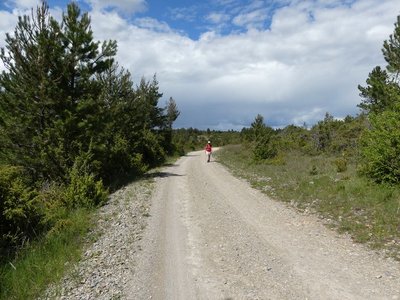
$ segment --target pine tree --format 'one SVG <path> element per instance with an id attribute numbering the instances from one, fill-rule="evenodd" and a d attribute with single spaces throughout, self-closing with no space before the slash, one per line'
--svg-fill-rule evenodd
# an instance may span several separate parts
<path id="1" fill-rule="evenodd" d="M 382 51 L 385 59 L 388 64 L 387 66 L 387 70 L 392 76 L 393 82 L 399 83 L 400 77 L 399 79 L 400 69 L 400 16 L 397 16 L 397 22 L 393 25 L 395 26 L 394 33 L 389 36 L 389 40 L 385 40 Z"/>
<path id="2" fill-rule="evenodd" d="M 393 105 L 397 100 L 400 94 L 400 89 L 398 83 L 390 79 L 387 71 L 380 69 L 382 68 L 378 66 L 373 69 L 368 78 L 366 82 L 367 83 L 367 87 L 358 86 L 360 91 L 360 95 L 363 99 L 361 103 L 358 106 L 365 112 L 380 113 L 387 109 L 391 109 Z"/>
<path id="3" fill-rule="evenodd" d="M 0 56 L 7 70 L 2 72 L 0 79 L 0 85 L 2 89 L 0 103 L 0 115 L 3 128 L 1 132 L 3 142 L 1 150 L 5 161 L 18 165 L 22 165 L 36 175 L 45 169 L 49 172 L 58 172 L 63 169 L 63 162 L 56 159 L 51 153 L 44 154 L 45 149 L 54 142 L 49 135 L 47 131 L 60 116 L 60 112 L 63 108 L 57 99 L 61 93 L 59 85 L 59 72 L 62 67 L 61 57 L 62 49 L 59 38 L 59 25 L 49 16 L 47 5 L 43 4 L 37 10 L 36 15 L 32 12 L 31 16 L 20 17 L 13 36 L 6 34 L 6 49 L 2 48 Z"/>
<path id="4" fill-rule="evenodd" d="M 62 33 L 62 42 L 64 49 L 64 70 L 62 78 L 62 86 L 65 93 L 64 99 L 71 105 L 69 110 L 71 118 L 65 118 L 65 126 L 69 135 L 66 144 L 71 161 L 81 151 L 87 151 L 91 142 L 95 145 L 100 142 L 96 137 L 99 137 L 98 133 L 103 131 L 105 124 L 101 112 L 102 105 L 100 97 L 103 89 L 97 76 L 105 72 L 112 67 L 117 48 L 116 41 L 103 42 L 101 50 L 99 48 L 100 43 L 93 40 L 93 33 L 90 26 L 90 19 L 87 13 L 81 14 L 80 10 L 76 3 L 72 2 L 68 6 L 66 14 L 63 14 Z"/>
<path id="5" fill-rule="evenodd" d="M 87 151 L 95 132 L 101 130 L 98 115 L 98 97 L 102 89 L 94 75 L 104 72 L 113 61 L 112 57 L 116 52 L 116 43 L 111 41 L 104 44 L 99 52 L 99 43 L 93 41 L 89 17 L 85 13 L 81 18 L 78 6 L 74 2 L 68 5 L 67 14 L 63 14 L 63 21 L 60 26 L 49 14 L 48 7 L 44 2 L 31 17 L 20 17 L 13 36 L 7 34 L 6 49 L 1 49 L 0 56 L 7 70 L 0 75 L 0 84 L 2 88 L 0 103 L 0 115 L 3 129 L 0 133 L 4 142 L 1 149 L 4 159 L 11 164 L 24 166 L 29 169 L 34 177 L 51 178 L 64 178 L 68 168 L 72 167 L 75 157 L 82 151 Z"/>
<path id="6" fill-rule="evenodd" d="M 172 129 L 172 125 L 175 120 L 179 117 L 180 113 L 180 112 L 177 107 L 175 100 L 171 97 L 170 97 L 166 105 L 166 112 L 167 120 L 166 124 L 169 129 Z"/>
<path id="7" fill-rule="evenodd" d="M 133 171 L 142 172 L 148 166 L 154 165 L 162 161 L 172 142 L 168 135 L 174 121 L 179 113 L 175 105 L 175 111 L 158 106 L 162 95 L 155 75 L 151 82 L 143 79 L 135 90 L 130 74 L 113 61 L 118 47 L 115 41 L 100 42 L 94 41 L 88 13 L 82 14 L 77 4 L 73 1 L 67 8 L 60 23 L 50 16 L 48 6 L 44 3 L 30 16 L 20 17 L 13 36 L 7 35 L 5 50 L 1 49 L 0 57 L 7 69 L 0 75 L 0 159 L 13 165 L 20 165 L 31 170 L 34 179 L 42 178 L 68 181 L 68 175 L 78 157 L 88 155 L 91 159 L 92 172 L 105 176 Z"/>
<path id="8" fill-rule="evenodd" d="M 264 123 L 264 119 L 262 115 L 258 114 L 255 119 L 251 124 L 251 128 L 253 135 L 253 140 L 257 140 L 261 135 L 263 135 L 266 128 L 266 126 Z"/>
<path id="9" fill-rule="evenodd" d="M 274 133 L 273 129 L 265 125 L 263 115 L 258 114 L 253 122 L 252 122 L 250 130 L 253 138 L 253 155 L 255 160 L 263 160 L 272 158 L 276 156 L 277 152 L 276 145 L 274 144 L 273 137 Z"/>
<path id="10" fill-rule="evenodd" d="M 361 104 L 357 105 L 366 112 L 380 113 L 387 109 L 393 109 L 396 104 L 400 101 L 400 85 L 399 87 L 400 80 L 399 76 L 400 72 L 400 16 L 398 16 L 395 25 L 394 33 L 390 35 L 389 40 L 384 41 L 382 52 L 387 63 L 386 70 L 382 70 L 379 66 L 375 67 L 367 79 L 367 87 L 363 87 L 359 85 L 360 95 L 363 99 Z"/>
<path id="11" fill-rule="evenodd" d="M 180 112 L 175 101 L 172 97 L 170 97 L 166 104 L 165 110 L 166 112 L 166 117 L 165 128 L 163 129 L 164 133 L 164 147 L 167 151 L 167 153 L 171 155 L 175 152 L 177 151 L 176 147 L 173 143 L 173 132 L 172 128 L 173 122 L 177 119 L 180 114 Z"/>
<path id="12" fill-rule="evenodd" d="M 166 126 L 167 119 L 164 113 L 164 108 L 158 107 L 158 102 L 162 95 L 159 91 L 158 81 L 155 74 L 152 81 L 146 81 L 143 77 L 135 92 L 135 115 L 132 116 L 135 120 L 137 131 L 136 148 L 138 152 L 143 154 L 143 159 L 150 167 L 159 163 L 165 158 L 166 150 L 164 137 L 162 133 Z"/>
<path id="13" fill-rule="evenodd" d="M 130 73 L 123 68 L 119 68 L 118 64 L 114 64 L 105 72 L 98 76 L 102 89 L 100 97 L 101 109 L 100 114 L 105 124 L 103 132 L 98 132 L 97 137 L 101 140 L 94 149 L 97 158 L 101 163 L 101 176 L 109 181 L 116 177 L 121 175 L 142 173 L 146 169 L 141 156 L 136 148 L 139 137 L 139 132 L 143 125 L 138 123 L 137 110 L 137 106 L 135 100 L 135 93 Z"/>

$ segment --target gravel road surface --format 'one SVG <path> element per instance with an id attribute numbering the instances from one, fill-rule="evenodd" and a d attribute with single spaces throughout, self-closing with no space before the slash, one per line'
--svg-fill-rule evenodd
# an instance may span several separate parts
<path id="1" fill-rule="evenodd" d="M 200 299 L 319 299 L 400 299 L 400 264 L 352 242 L 350 238 L 327 229 L 316 216 L 301 214 L 281 203 L 271 200 L 264 194 L 251 188 L 248 183 L 233 177 L 225 168 L 215 161 L 207 163 L 204 152 L 193 152 L 180 159 L 176 163 L 127 186 L 111 195 L 109 203 L 98 211 L 98 224 L 89 237 L 96 241 L 89 243 L 81 262 L 72 268 L 59 284 L 48 289 L 41 299 L 160 299 L 183 300 Z"/>
<path id="2" fill-rule="evenodd" d="M 327 229 L 316 216 L 303 215 L 253 189 L 245 182 L 234 177 L 222 166 L 214 161 L 207 163 L 204 152 L 192 152 L 164 170 L 158 176 L 152 197 L 147 226 L 139 243 L 141 251 L 134 252 L 133 273 L 125 288 L 123 298 L 130 299 L 400 299 L 400 264 L 352 242 L 350 238 Z"/>

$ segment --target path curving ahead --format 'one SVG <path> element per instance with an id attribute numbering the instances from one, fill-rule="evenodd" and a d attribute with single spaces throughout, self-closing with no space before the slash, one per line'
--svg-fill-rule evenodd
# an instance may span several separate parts
<path id="1" fill-rule="evenodd" d="M 150 212 L 149 222 L 141 242 L 141 250 L 136 255 L 134 273 L 125 292 L 127 299 L 364 299 L 400 299 L 400 263 L 384 258 L 358 244 L 353 244 L 348 237 L 339 235 L 323 226 L 315 216 L 303 215 L 253 189 L 244 181 L 234 178 L 225 168 L 215 161 L 207 164 L 204 151 L 190 153 L 158 174 Z"/>

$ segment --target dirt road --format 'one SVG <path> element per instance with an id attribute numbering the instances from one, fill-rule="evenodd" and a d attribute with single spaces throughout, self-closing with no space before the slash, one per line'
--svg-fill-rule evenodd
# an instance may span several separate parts
<path id="1" fill-rule="evenodd" d="M 301 214 L 249 187 L 247 183 L 233 177 L 226 169 L 216 162 L 207 163 L 203 152 L 193 152 L 163 170 L 157 180 L 148 225 L 141 243 L 142 250 L 137 253 L 135 274 L 126 293 L 127 299 L 400 299 L 400 264 L 382 257 L 358 244 L 353 244 L 350 239 L 325 228 L 316 217 Z"/>

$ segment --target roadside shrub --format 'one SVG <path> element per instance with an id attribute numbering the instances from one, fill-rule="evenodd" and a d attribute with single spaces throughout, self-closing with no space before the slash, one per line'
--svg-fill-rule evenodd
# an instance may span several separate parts
<path id="1" fill-rule="evenodd" d="M 394 184 L 400 183 L 400 126 L 400 106 L 398 105 L 396 111 L 385 111 L 380 114 L 370 114 L 371 129 L 365 131 L 362 136 L 360 144 L 361 160 L 361 172 L 365 174 L 378 183 L 383 182 Z"/>
<path id="2" fill-rule="evenodd" d="M 8 255 L 12 249 L 22 244 L 32 236 L 39 225 L 42 215 L 38 205 L 36 197 L 37 193 L 34 189 L 29 187 L 29 180 L 22 167 L 10 166 L 0 166 L 0 251 L 2 255 L 4 254 Z"/>
<path id="3" fill-rule="evenodd" d="M 65 205 L 66 202 L 65 195 L 66 188 L 65 185 L 56 183 L 55 182 L 51 183 L 45 182 L 37 197 L 37 202 L 41 207 L 43 214 L 41 222 L 44 228 L 48 230 L 55 226 L 56 223 L 61 219 L 65 218 L 68 214 L 68 209 Z"/>
<path id="4" fill-rule="evenodd" d="M 175 152 L 174 154 L 181 156 L 185 155 L 185 151 L 184 146 L 181 142 L 180 144 L 175 145 Z"/>
<path id="5" fill-rule="evenodd" d="M 77 166 L 75 163 L 69 175 L 70 182 L 65 191 L 65 202 L 66 206 L 72 208 L 85 207 L 89 208 L 92 207 L 97 206 L 103 203 L 107 200 L 108 193 L 103 184 L 102 180 L 96 180 L 94 175 L 83 172 Z"/>
<path id="6" fill-rule="evenodd" d="M 108 192 L 105 188 L 101 179 L 96 181 L 95 175 L 91 172 L 91 168 L 90 164 L 92 156 L 90 149 L 88 152 L 82 152 L 76 159 L 69 173 L 69 182 L 65 190 L 64 197 L 65 207 L 72 208 L 84 207 L 88 208 L 100 205 L 106 201 L 108 196 Z"/>
<path id="7" fill-rule="evenodd" d="M 142 133 L 142 151 L 138 151 L 143 153 L 143 161 L 150 166 L 155 166 L 159 164 L 165 160 L 166 153 L 162 146 L 162 142 L 155 132 L 148 130 L 144 130 Z"/>
<path id="8" fill-rule="evenodd" d="M 130 159 L 131 165 L 132 167 L 130 172 L 136 174 L 143 174 L 148 170 L 148 166 L 143 162 L 143 155 L 140 153 L 135 153 L 131 155 Z"/>

